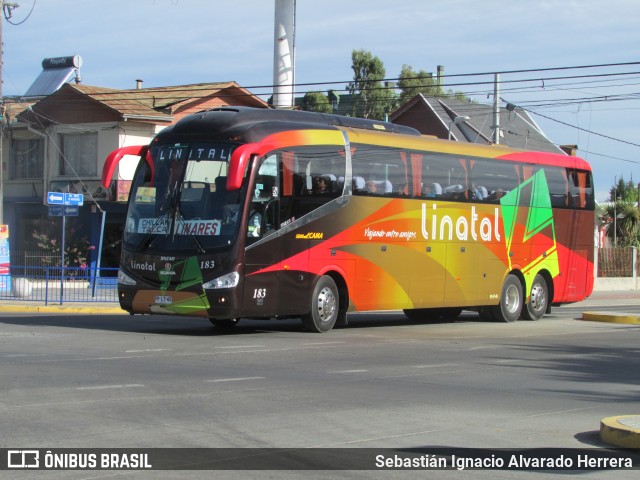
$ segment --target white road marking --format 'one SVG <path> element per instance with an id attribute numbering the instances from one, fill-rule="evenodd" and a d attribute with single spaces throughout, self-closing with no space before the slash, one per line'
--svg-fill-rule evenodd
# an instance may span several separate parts
<path id="1" fill-rule="evenodd" d="M 417 369 L 426 368 L 435 368 L 442 367 L 455 366 L 459 366 L 460 364 L 451 363 L 449 364 L 442 364 L 422 365 L 415 365 L 411 368 L 419 368 Z"/>
<path id="2" fill-rule="evenodd" d="M 257 377 L 246 377 L 228 378 L 224 378 L 211 380 L 207 380 L 205 381 L 211 383 L 228 382 L 246 381 L 251 380 L 263 379 L 266 377 L 255 376 Z"/>
<path id="3" fill-rule="evenodd" d="M 239 345 L 235 346 L 220 346 L 215 348 L 224 349 L 245 348 L 264 348 L 267 346 L 263 345 Z"/>
<path id="4" fill-rule="evenodd" d="M 94 390 L 115 389 L 134 388 L 141 387 L 145 386 L 141 384 L 121 384 L 119 385 L 104 385 L 96 386 L 80 387 L 76 387 L 76 390 Z"/>
<path id="5" fill-rule="evenodd" d="M 158 348 L 160 349 L 146 349 L 132 350 L 128 350 L 124 352 L 126 353 L 138 353 L 155 352 L 168 351 L 172 351 L 172 349 L 164 349 Z"/>
<path id="6" fill-rule="evenodd" d="M 369 371 L 365 369 L 352 369 L 354 370 L 350 370 L 330 371 L 326 373 L 333 374 L 337 374 L 356 373 L 363 373 Z"/>

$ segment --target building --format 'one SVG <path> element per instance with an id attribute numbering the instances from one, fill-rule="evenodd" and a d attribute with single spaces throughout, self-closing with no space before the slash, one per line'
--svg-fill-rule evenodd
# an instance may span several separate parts
<path id="1" fill-rule="evenodd" d="M 209 83 L 142 89 L 142 82 L 137 80 L 137 89 L 118 90 L 66 82 L 70 79 L 66 76 L 61 85 L 49 84 L 55 91 L 39 90 L 37 97 L 8 99 L 4 101 L 3 168 L 3 222 L 9 225 L 12 265 L 26 265 L 25 251 L 43 249 L 42 239 L 36 240 L 33 234 L 45 232 L 52 241 L 59 241 L 62 232 L 60 210 L 48 208 L 46 196 L 48 192 L 78 193 L 83 195 L 83 206 L 70 210 L 72 215 L 65 218 L 69 242 L 83 240 L 82 245 L 93 245 L 88 260 L 92 266 L 98 265 L 98 247 L 102 245 L 100 267 L 114 267 L 118 265 L 123 222 L 130 183 L 136 164 L 121 164 L 111 188 L 105 190 L 99 182 L 105 158 L 113 150 L 121 146 L 147 144 L 157 132 L 191 113 L 211 108 L 232 105 L 269 108 L 265 102 L 234 82 Z M 103 229 L 103 211 L 106 224 Z"/>
<path id="2" fill-rule="evenodd" d="M 420 94 L 400 107 L 389 116 L 391 122 L 412 127 L 424 134 L 440 138 L 472 143 L 492 144 L 494 132 L 494 116 L 493 107 L 489 105 L 474 103 L 446 97 L 433 97 Z M 513 148 L 558 153 L 568 153 L 548 139 L 527 112 L 511 105 L 506 108 L 500 108 L 500 144 Z"/>

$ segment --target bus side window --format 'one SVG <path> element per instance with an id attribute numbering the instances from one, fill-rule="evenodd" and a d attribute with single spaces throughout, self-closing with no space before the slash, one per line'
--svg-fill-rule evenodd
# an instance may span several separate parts
<path id="1" fill-rule="evenodd" d="M 565 208 L 568 207 L 569 192 L 569 188 L 567 176 L 567 170 L 564 168 L 549 166 L 545 166 L 544 170 L 549 190 L 550 198 L 552 207 L 561 207 Z"/>
<path id="2" fill-rule="evenodd" d="M 475 201 L 491 203 L 498 203 L 502 197 L 512 190 L 518 187 L 521 182 L 521 171 L 519 166 L 510 162 L 496 161 L 478 158 L 471 161 L 472 167 L 470 178 L 471 182 L 470 187 L 471 199 Z"/>
<path id="3" fill-rule="evenodd" d="M 287 216 L 283 217 L 282 222 L 289 222 L 306 215 L 338 197 L 343 193 L 346 167 L 344 148 L 336 145 L 312 145 L 296 147 L 295 152 L 295 161 L 292 166 L 295 179 L 294 197 Z"/>
<path id="4" fill-rule="evenodd" d="M 594 205 L 593 190 L 591 180 L 591 176 L 588 171 L 574 170 L 570 170 L 569 172 L 571 200 L 571 207 L 579 209 L 591 209 Z"/>
<path id="5" fill-rule="evenodd" d="M 353 176 L 352 193 L 357 194 L 366 194 L 374 196 L 406 196 L 409 192 L 409 185 L 412 180 L 410 170 L 410 165 L 405 151 L 397 148 L 357 144 L 352 158 Z"/>

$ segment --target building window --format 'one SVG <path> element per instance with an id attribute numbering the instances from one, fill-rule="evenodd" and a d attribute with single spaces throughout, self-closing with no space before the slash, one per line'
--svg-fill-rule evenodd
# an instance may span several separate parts
<path id="1" fill-rule="evenodd" d="M 43 177 L 44 149 L 44 143 L 42 139 L 13 139 L 11 146 L 10 179 L 37 179 Z"/>
<path id="2" fill-rule="evenodd" d="M 98 133 L 84 133 L 82 134 L 61 134 L 61 151 L 59 175 L 64 176 L 93 177 L 97 176 Z"/>

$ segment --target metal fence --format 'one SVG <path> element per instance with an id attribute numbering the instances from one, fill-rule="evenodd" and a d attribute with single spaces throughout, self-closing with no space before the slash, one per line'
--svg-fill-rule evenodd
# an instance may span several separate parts
<path id="1" fill-rule="evenodd" d="M 60 304 L 76 302 L 87 302 L 118 303 L 117 290 L 117 268 L 76 268 L 68 267 L 62 268 L 58 265 L 48 266 L 58 258 L 54 258 L 47 252 L 30 252 L 22 251 L 17 256 L 24 264 L 10 266 L 10 275 L 0 275 L 0 300 L 28 301 Z M 607 278 L 635 278 L 638 274 L 637 270 L 638 260 L 638 249 L 631 247 L 597 248 L 596 277 Z"/>
<path id="2" fill-rule="evenodd" d="M 597 249 L 597 277 L 635 277 L 637 274 L 636 270 L 638 249 L 634 247 L 613 247 L 611 248 L 601 248 Z"/>
<path id="3" fill-rule="evenodd" d="M 76 302 L 98 302 L 103 303 L 118 302 L 117 291 L 117 268 L 102 268 L 98 269 L 84 268 L 37 266 L 22 266 L 10 266 L 10 274 L 0 276 L 0 300 L 10 300 L 32 302 L 38 302 L 62 304 Z"/>

